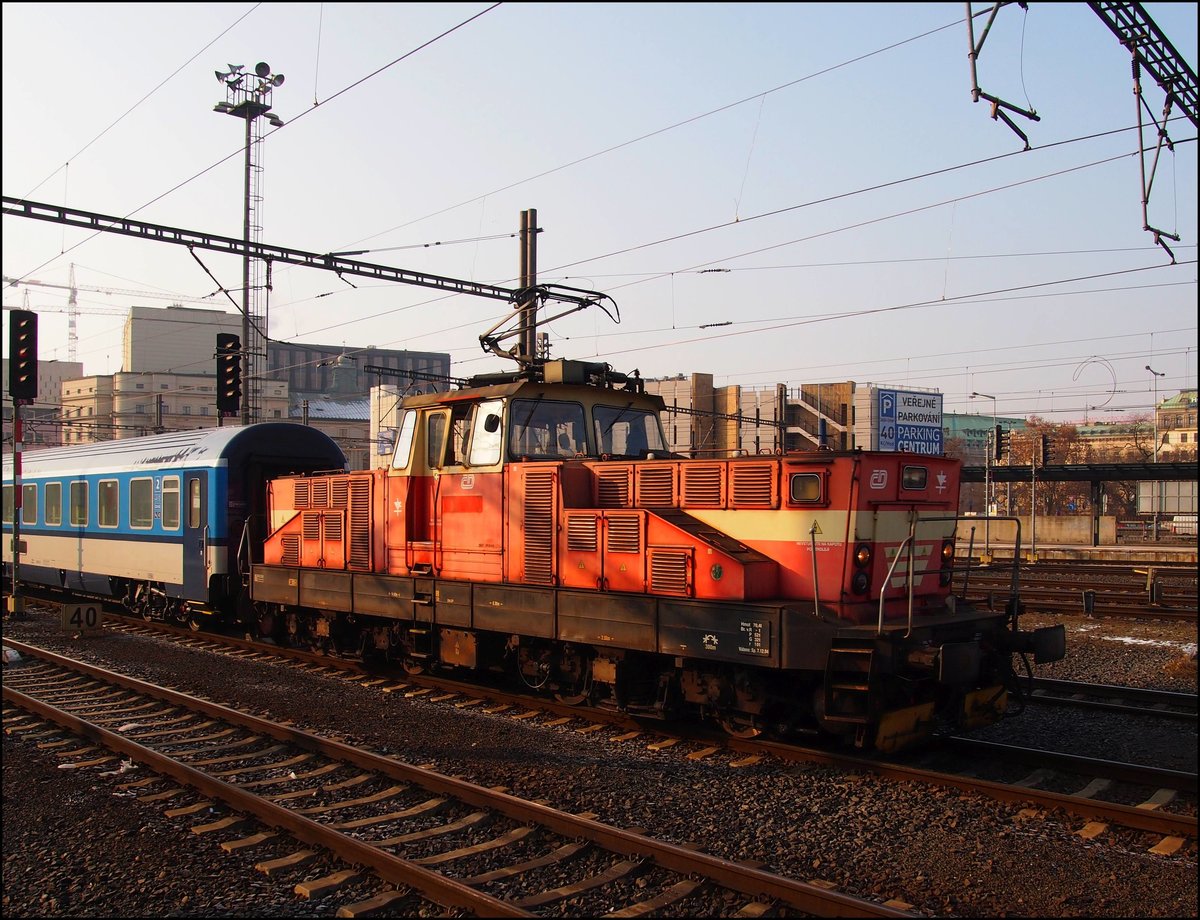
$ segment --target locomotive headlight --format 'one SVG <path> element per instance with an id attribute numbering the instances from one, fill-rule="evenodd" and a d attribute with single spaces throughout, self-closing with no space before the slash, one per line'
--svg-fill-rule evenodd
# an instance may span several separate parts
<path id="1" fill-rule="evenodd" d="M 872 547 L 866 543 L 859 543 L 856 547 L 854 553 L 854 563 L 858 570 L 853 575 L 851 581 L 851 589 L 853 593 L 861 595 L 868 593 L 870 578 L 867 570 L 872 560 Z"/>
<path id="2" fill-rule="evenodd" d="M 870 564 L 872 556 L 871 548 L 868 544 L 862 543 L 855 548 L 854 560 L 856 565 L 861 568 L 865 568 Z"/>
<path id="3" fill-rule="evenodd" d="M 941 550 L 942 562 L 942 567 L 939 577 L 939 583 L 943 586 L 949 585 L 952 581 L 955 552 L 955 545 L 953 540 L 947 540 L 943 542 Z"/>

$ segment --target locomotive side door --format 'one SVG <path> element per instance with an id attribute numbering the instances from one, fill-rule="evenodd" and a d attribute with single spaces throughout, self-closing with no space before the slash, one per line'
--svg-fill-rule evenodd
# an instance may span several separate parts
<path id="1" fill-rule="evenodd" d="M 208 485 L 206 470 L 189 470 L 184 473 L 183 522 L 183 577 L 184 597 L 195 600 L 203 600 L 208 598 L 209 549 L 210 535 L 207 511 Z"/>

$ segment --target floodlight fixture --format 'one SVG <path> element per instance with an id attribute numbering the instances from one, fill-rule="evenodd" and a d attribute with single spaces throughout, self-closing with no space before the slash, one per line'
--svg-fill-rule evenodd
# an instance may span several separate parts
<path id="1" fill-rule="evenodd" d="M 271 67 L 265 62 L 259 62 L 255 68 L 255 73 L 261 78 L 267 77 L 270 73 Z"/>
<path id="2" fill-rule="evenodd" d="M 273 85 L 277 87 L 283 85 L 285 78 L 283 74 L 275 74 L 271 81 Z"/>

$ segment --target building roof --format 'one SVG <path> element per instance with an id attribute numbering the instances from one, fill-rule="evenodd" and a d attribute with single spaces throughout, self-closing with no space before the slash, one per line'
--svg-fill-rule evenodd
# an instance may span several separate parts
<path id="1" fill-rule="evenodd" d="M 304 414 L 304 400 L 308 402 L 308 419 L 340 420 L 370 422 L 370 400 L 369 396 L 333 398 L 318 394 L 294 393 L 289 412 L 289 418 L 301 418 Z"/>
<path id="2" fill-rule="evenodd" d="M 1160 408 L 1194 408 L 1197 403 L 1197 389 L 1181 390 L 1177 395 L 1163 400 L 1160 404 Z"/>

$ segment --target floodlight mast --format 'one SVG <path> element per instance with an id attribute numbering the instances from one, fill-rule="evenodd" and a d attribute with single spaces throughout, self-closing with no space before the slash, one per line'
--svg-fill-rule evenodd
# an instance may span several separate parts
<path id="1" fill-rule="evenodd" d="M 243 65 L 230 65 L 229 73 L 215 72 L 216 78 L 226 87 L 226 99 L 214 106 L 214 111 L 245 119 L 245 141 L 243 223 L 245 250 L 243 256 L 241 373 L 246 391 L 240 401 L 240 415 L 243 426 L 257 416 L 262 376 L 258 372 L 259 357 L 265 359 L 267 334 L 265 310 L 260 309 L 260 290 L 257 261 L 253 261 L 254 277 L 252 285 L 252 261 L 249 251 L 252 234 L 257 242 L 261 229 L 261 219 L 253 220 L 253 203 L 262 201 L 261 188 L 255 189 L 256 180 L 261 180 L 261 167 L 256 170 L 254 153 L 261 147 L 262 135 L 258 120 L 263 115 L 273 127 L 282 127 L 283 121 L 271 113 L 273 88 L 283 83 L 283 75 L 272 75 L 270 65 L 261 61 L 255 66 L 254 75 L 244 72 Z"/>

